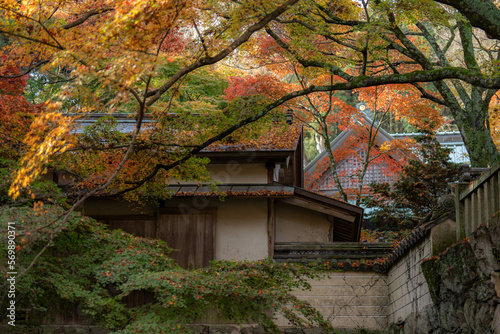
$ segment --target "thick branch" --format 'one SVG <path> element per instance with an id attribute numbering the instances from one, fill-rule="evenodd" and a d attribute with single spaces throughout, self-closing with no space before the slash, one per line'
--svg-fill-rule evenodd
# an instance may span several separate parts
<path id="1" fill-rule="evenodd" d="M 430 82 L 453 78 L 463 80 L 478 86 L 486 86 L 500 89 L 500 79 L 493 80 L 486 77 L 480 73 L 474 74 L 469 71 L 462 68 L 445 68 L 428 71 L 416 71 L 405 74 L 399 74 L 371 77 L 367 76 L 361 77 L 351 82 L 336 83 L 332 85 L 316 86 L 310 86 L 304 89 L 289 93 L 265 107 L 259 112 L 239 122 L 215 136 L 209 139 L 192 150 L 182 158 L 168 165 L 158 164 L 149 175 L 137 182 L 133 182 L 134 186 L 114 194 L 111 196 L 118 196 L 130 191 L 137 189 L 150 180 L 161 170 L 170 170 L 180 165 L 210 145 L 232 134 L 233 132 L 246 125 L 254 122 L 262 118 L 275 108 L 295 98 L 317 92 L 327 92 L 341 90 L 348 90 L 365 87 L 400 83 Z"/>
<path id="2" fill-rule="evenodd" d="M 417 22 L 417 27 L 421 30 L 423 35 L 426 39 L 436 54 L 438 58 L 441 63 L 441 66 L 450 66 L 450 64 L 446 57 L 445 52 L 442 51 L 436 40 L 434 35 L 429 32 L 423 23 Z M 470 103 L 470 98 L 468 94 L 460 82 L 454 80 L 452 84 L 453 84 L 459 95 L 462 100 L 465 104 Z M 478 69 L 477 67 L 475 68 L 468 68 L 471 69 Z M 462 40 L 466 37 L 462 36 Z M 464 53 L 466 52 L 464 49 Z"/>
<path id="3" fill-rule="evenodd" d="M 60 46 L 60 45 L 53 44 L 48 42 L 20 34 L 4 30 L 0 30 L 0 34 L 3 34 L 11 36 L 16 37 L 27 40 L 37 43 L 45 45 L 56 49 L 63 50 L 65 49 Z"/>
<path id="4" fill-rule="evenodd" d="M 62 28 L 67 29 L 69 29 L 80 25 L 87 21 L 87 20 L 93 16 L 101 14 L 110 11 L 115 10 L 112 8 L 103 8 L 99 9 L 94 9 L 86 13 L 81 17 L 74 21 L 66 24 L 62 26 Z"/>
<path id="5" fill-rule="evenodd" d="M 175 73 L 164 85 L 157 89 L 148 93 L 147 97 L 150 97 L 147 103 L 147 107 L 153 104 L 178 80 L 183 76 L 201 67 L 216 63 L 223 59 L 244 43 L 257 31 L 265 27 L 269 23 L 287 10 L 291 6 L 298 2 L 300 0 L 289 0 L 282 4 L 284 5 L 279 6 L 273 11 L 262 18 L 260 20 L 249 27 L 226 48 L 213 57 L 206 56 L 198 60 Z"/>
<path id="6" fill-rule="evenodd" d="M 297 61 L 304 67 L 312 67 L 323 68 L 344 79 L 348 81 L 354 79 L 354 77 L 346 73 L 342 70 L 336 66 L 331 64 L 315 60 L 309 60 L 304 58 L 299 54 L 291 49 L 284 41 L 280 39 L 278 35 L 271 30 L 271 29 L 266 27 L 266 31 L 276 42 L 279 46 L 294 56 Z"/>
<path id="7" fill-rule="evenodd" d="M 500 9 L 496 7 L 492 1 L 488 0 L 435 0 L 439 3 L 448 5 L 456 9 L 469 20 L 472 25 L 485 31 L 489 38 L 493 38 L 500 39 Z"/>
<path id="8" fill-rule="evenodd" d="M 47 60 L 46 60 L 38 62 L 36 65 L 31 66 L 27 69 L 21 73 L 16 75 L 0 75 L 0 78 L 4 78 L 7 79 L 23 77 L 23 76 L 27 75 L 34 70 L 43 65 L 48 63 L 49 61 Z"/>

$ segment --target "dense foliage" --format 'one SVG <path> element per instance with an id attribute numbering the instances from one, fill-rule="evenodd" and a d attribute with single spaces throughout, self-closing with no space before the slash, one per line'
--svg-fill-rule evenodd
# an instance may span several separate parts
<path id="1" fill-rule="evenodd" d="M 163 241 L 135 237 L 119 230 L 112 231 L 92 219 L 73 215 L 64 226 L 46 224 L 63 212 L 56 207 L 37 203 L 35 209 L 0 207 L 0 221 L 16 221 L 18 247 L 16 253 L 19 271 L 26 270 L 49 238 L 53 238 L 51 245 L 41 255 L 30 270 L 22 275 L 16 283 L 17 293 L 17 310 L 31 309 L 28 319 L 33 326 L 51 319 L 57 314 L 65 314 L 72 319 L 71 309 L 80 309 L 79 321 L 85 321 L 103 326 L 115 333 L 188 333 L 185 325 L 211 310 L 216 312 L 220 318 L 231 320 L 237 323 L 252 321 L 262 324 L 268 333 L 279 332 L 272 319 L 272 312 L 280 312 L 294 324 L 305 327 L 318 326 L 330 329 L 329 323 L 324 321 L 317 311 L 304 302 L 300 301 L 290 293 L 294 289 L 306 289 L 310 287 L 306 280 L 317 275 L 301 267 L 284 264 L 275 264 L 268 260 L 256 262 L 237 262 L 223 261 L 215 262 L 209 267 L 196 270 L 185 270 L 176 265 L 167 255 L 172 251 Z M 4 295 L 2 302 L 2 320 L 6 315 L 6 307 L 8 300 Z M 147 302 L 141 304 L 130 302 L 139 295 Z M 7 236 L 6 225 L 2 224 L 0 233 Z M 6 252 L 7 242 L 2 242 L 2 252 Z"/>
<path id="2" fill-rule="evenodd" d="M 447 193 L 448 183 L 458 181 L 458 165 L 452 162 L 449 156 L 451 149 L 442 147 L 433 134 L 429 133 L 415 138 L 420 145 L 418 158 L 410 160 L 407 165 L 403 168 L 403 172 L 399 178 L 392 186 L 388 183 L 372 184 L 370 190 L 372 195 L 364 199 L 366 207 L 373 208 L 369 215 L 370 220 L 382 228 L 395 230 L 405 227 L 412 227 L 417 223 L 435 207 L 439 198 Z"/>
<path id="3" fill-rule="evenodd" d="M 384 104 L 398 103 L 396 118 L 409 113 L 431 125 L 437 113 L 428 103 L 408 104 L 410 95 L 448 107 L 461 132 L 474 165 L 484 165 L 500 159 L 491 137 L 498 127 L 498 118 L 490 117 L 489 102 L 500 87 L 498 74 L 499 10 L 494 1 L 483 1 L 487 6 L 476 6 L 472 0 L 461 1 L 454 8 L 441 6 L 452 1 L 350 1 L 294 0 L 272 1 L 117 0 L 37 1 L 0 0 L 0 150 L 2 222 L 11 219 L 19 220 L 19 257 L 24 262 L 19 288 L 28 292 L 22 297 L 42 314 L 54 304 L 79 303 L 84 310 L 116 331 L 154 331 L 139 326 L 180 325 L 197 316 L 201 310 L 217 304 L 222 315 L 227 315 L 228 300 L 237 304 L 236 316 L 243 318 L 245 306 L 267 326 L 273 328 L 262 309 L 280 310 L 291 317 L 281 306 L 300 303 L 285 292 L 305 282 L 281 266 L 264 263 L 221 263 L 204 270 L 189 272 L 174 266 L 164 255 L 168 250 L 164 244 L 107 231 L 91 221 L 82 221 L 69 213 L 91 196 L 148 195 L 164 198 L 163 187 L 167 179 L 206 179 L 205 160 L 193 158 L 200 151 L 221 140 L 235 141 L 251 138 L 254 129 L 239 131 L 276 110 L 276 116 L 290 107 L 297 111 L 313 107 L 333 96 L 330 92 L 393 84 L 400 97 L 394 97 L 388 89 Z M 120 134 L 112 120 L 105 120 L 76 140 L 73 114 L 102 113 L 129 113 L 136 125 L 128 135 Z M 40 176 L 53 165 L 75 174 L 79 193 L 67 205 L 57 188 Z M 126 308 L 121 301 L 129 294 L 142 288 L 155 293 L 155 301 L 142 307 Z M 427 196 L 439 196 L 433 189 L 416 194 L 414 212 L 418 216 Z M 223 67 L 239 68 L 246 66 L 253 73 L 236 76 Z M 28 75 L 32 76 L 28 101 L 21 95 Z M 144 127 L 145 114 L 152 114 L 153 124 Z M 298 307 L 313 318 L 317 315 L 305 307 Z M 486 36 L 471 27 L 485 28 Z M 200 285 L 183 284 L 189 280 L 198 281 Z M 63 213 L 58 204 L 69 210 Z M 109 290 L 120 292 L 113 297 Z M 247 303 L 253 298 L 260 303 Z M 267 131 L 264 123 L 259 130 Z M 223 76 L 234 76 L 226 81 Z"/>
<path id="4" fill-rule="evenodd" d="M 37 102 L 49 100 L 46 111 L 24 139 L 29 152 L 21 162 L 10 193 L 14 197 L 43 170 L 43 165 L 72 147 L 70 119 L 61 116 L 59 112 L 128 112 L 137 119 L 136 134 L 119 147 L 107 148 L 108 152 L 116 151 L 118 171 L 107 176 L 98 186 L 102 190 L 108 186 L 107 178 L 122 173 L 122 181 L 130 187 L 119 187 L 118 192 L 134 190 L 148 183 L 161 181 L 164 173 L 176 168 L 191 168 L 197 164 L 185 163 L 201 149 L 232 134 L 239 128 L 254 122 L 280 106 L 297 110 L 312 107 L 307 99 L 323 94 L 323 101 L 333 91 L 358 89 L 386 85 L 386 91 L 395 91 L 379 101 L 394 106 L 397 118 L 404 114 L 433 122 L 431 102 L 448 108 L 461 132 L 473 165 L 485 165 L 497 160 L 499 155 L 491 137 L 496 130 L 490 122 L 489 103 L 500 85 L 497 75 L 496 39 L 490 39 L 472 26 L 485 27 L 477 17 L 488 17 L 484 9 L 471 5 L 457 8 L 443 7 L 443 1 L 425 1 L 425 7 L 414 1 L 344 1 L 335 2 L 290 0 L 281 2 L 227 1 L 161 1 L 152 6 L 143 1 L 70 1 L 57 5 L 50 1 L 37 4 L 3 0 L 0 31 L 2 35 L 0 77 L 5 80 L 14 79 L 9 70 L 15 68 L 18 74 L 31 74 L 34 89 L 29 94 L 31 100 Z M 158 147 L 177 147 L 165 161 L 155 161 L 140 173 L 126 173 L 126 162 L 137 138 L 151 135 L 141 126 L 144 114 L 149 112 L 156 115 L 155 121 L 164 137 L 145 149 L 150 158 Z M 165 126 L 181 131 L 186 123 L 197 123 L 188 117 L 192 111 L 225 116 L 212 118 L 205 124 L 198 122 L 190 140 L 169 135 Z M 238 72 L 238 78 L 232 78 L 225 97 L 232 101 L 236 95 L 240 101 L 230 109 L 219 99 L 224 83 L 219 74 L 234 76 Z M 216 71 L 221 72 L 212 76 L 215 86 L 199 85 L 199 78 L 209 76 Z M 493 2 L 487 1 L 490 12 L 496 15 L 500 12 Z M 177 111 L 179 116 L 173 123 L 167 119 L 170 111 Z M 417 97 L 420 101 L 414 104 L 409 96 Z M 493 21 L 487 31 L 498 25 Z M 55 129 L 44 124 L 58 124 Z M 257 92 L 260 99 L 250 95 Z"/>

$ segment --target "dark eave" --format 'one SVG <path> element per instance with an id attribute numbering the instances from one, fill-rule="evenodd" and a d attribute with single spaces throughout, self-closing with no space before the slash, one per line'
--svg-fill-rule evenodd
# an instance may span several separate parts
<path id="1" fill-rule="evenodd" d="M 271 151 L 267 150 L 256 150 L 248 151 L 244 150 L 242 151 L 202 151 L 197 154 L 198 157 L 205 157 L 209 158 L 212 163 L 226 163 L 232 161 L 234 162 L 251 163 L 265 162 L 269 160 L 280 160 L 285 159 L 290 156 L 294 154 L 294 150 L 275 150 Z"/>
<path id="2" fill-rule="evenodd" d="M 222 196 L 235 197 L 282 197 L 293 196 L 294 192 L 294 187 L 292 186 L 268 184 L 227 184 L 223 185 L 220 185 L 216 188 L 206 185 L 170 185 L 166 188 L 171 192 L 173 197 L 194 197 L 198 196 L 211 197 L 218 197 Z"/>
<path id="3" fill-rule="evenodd" d="M 359 240 L 360 238 L 363 216 L 363 208 L 335 199 L 299 188 L 295 188 L 295 196 L 289 199 L 283 200 L 285 202 L 310 209 L 316 211 L 324 213 L 328 215 L 342 219 L 352 224 L 352 230 L 344 231 L 352 235 L 353 240 Z"/>

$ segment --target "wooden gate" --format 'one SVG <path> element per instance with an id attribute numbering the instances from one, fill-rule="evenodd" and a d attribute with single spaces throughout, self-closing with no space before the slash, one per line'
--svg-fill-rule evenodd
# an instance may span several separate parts
<path id="1" fill-rule="evenodd" d="M 180 250 L 169 254 L 178 264 L 184 268 L 198 268 L 208 266 L 210 261 L 214 259 L 215 245 L 215 233 L 216 209 L 211 209 L 197 210 L 193 212 L 182 212 L 181 210 L 173 208 L 161 209 L 158 219 L 157 234 L 157 238 L 164 240 L 172 248 Z"/>
<path id="2" fill-rule="evenodd" d="M 168 255 L 184 268 L 199 268 L 209 266 L 209 261 L 214 260 L 215 254 L 215 235 L 216 209 L 208 209 L 187 211 L 174 208 L 162 208 L 158 217 L 141 215 L 107 216 L 100 216 L 95 218 L 107 224 L 112 229 L 119 229 L 137 236 L 164 240 L 168 246 L 177 250 Z"/>

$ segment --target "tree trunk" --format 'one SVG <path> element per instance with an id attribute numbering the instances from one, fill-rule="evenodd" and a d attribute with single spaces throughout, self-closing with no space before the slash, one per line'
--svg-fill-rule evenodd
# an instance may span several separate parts
<path id="1" fill-rule="evenodd" d="M 467 100 L 464 107 L 459 110 L 452 110 L 456 123 L 459 128 L 470 159 L 471 166 L 476 167 L 486 167 L 490 166 L 496 162 L 500 161 L 500 154 L 492 139 L 489 124 L 488 106 L 491 99 L 489 94 L 484 89 L 476 87 L 472 87 L 472 91 Z"/>
<path id="2" fill-rule="evenodd" d="M 490 166 L 494 163 L 500 161 L 500 154 L 492 139 L 490 130 L 487 126 L 487 122 L 488 120 L 485 113 L 474 110 L 470 110 L 470 115 L 474 122 L 472 123 L 458 124 L 470 158 L 471 166 L 476 167 L 486 167 Z"/>

